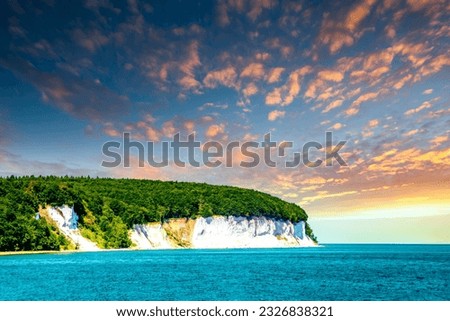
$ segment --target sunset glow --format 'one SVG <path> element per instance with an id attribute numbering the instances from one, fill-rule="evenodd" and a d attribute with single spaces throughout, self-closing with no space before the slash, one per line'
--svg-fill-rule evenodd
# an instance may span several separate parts
<path id="1" fill-rule="evenodd" d="M 254 1 L 146 2 L 118 2 L 106 1 L 71 2 L 45 1 L 28 6 L 15 1 L 2 4 L 0 68 L 0 175 L 61 175 L 139 178 L 203 182 L 257 189 L 298 204 L 306 210 L 320 242 L 375 242 L 450 243 L 450 207 L 450 27 L 450 7 L 447 0 L 389 1 L 385 0 L 337 1 Z M 170 158 L 168 167 L 139 167 L 135 149 L 129 167 L 102 168 L 102 145 L 109 141 L 120 141 L 126 131 L 136 142 L 154 141 L 157 151 L 178 132 L 184 137 L 193 132 L 200 142 L 215 141 L 225 145 L 231 142 L 261 141 L 268 132 L 278 144 L 284 141 L 293 142 L 294 147 L 283 159 L 289 158 L 307 142 L 316 141 L 325 146 L 325 132 L 333 132 L 333 142 L 347 141 L 340 153 L 347 165 L 287 168 L 283 166 L 270 167 L 260 164 L 252 169 L 238 166 L 247 157 L 237 152 L 232 167 L 178 167 Z"/>

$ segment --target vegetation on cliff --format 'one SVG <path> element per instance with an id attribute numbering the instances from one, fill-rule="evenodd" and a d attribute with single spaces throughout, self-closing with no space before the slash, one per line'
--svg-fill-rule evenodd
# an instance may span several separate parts
<path id="1" fill-rule="evenodd" d="M 305 211 L 297 205 L 258 191 L 228 186 L 219 186 L 200 183 L 166 182 L 149 180 L 72 177 L 12 177 L 0 178 L 0 251 L 45 250 L 55 250 L 67 247 L 67 240 L 50 224 L 44 220 L 36 220 L 35 216 L 40 206 L 60 206 L 64 204 L 73 206 L 79 217 L 79 225 L 82 235 L 94 241 L 102 248 L 125 248 L 131 246 L 127 230 L 135 224 L 144 224 L 150 222 L 162 222 L 167 219 L 183 217 L 194 218 L 200 216 L 222 215 L 227 216 L 263 216 L 296 222 L 308 219 Z M 306 230 L 309 236 L 315 239 L 308 224 Z"/>

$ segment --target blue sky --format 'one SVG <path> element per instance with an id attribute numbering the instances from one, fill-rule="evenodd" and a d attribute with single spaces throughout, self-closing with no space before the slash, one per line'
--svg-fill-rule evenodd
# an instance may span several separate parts
<path id="1" fill-rule="evenodd" d="M 450 173 L 449 34 L 449 8 L 445 1 L 416 0 L 319 1 L 155 1 L 151 2 L 98 0 L 65 2 L 49 1 L 35 2 L 11 1 L 1 4 L 0 68 L 0 175 L 82 175 L 192 181 L 234 185 L 262 190 L 305 207 L 320 238 L 332 242 L 345 241 L 450 242 L 450 235 L 442 231 L 442 226 L 448 226 L 450 214 Z M 276 141 L 292 141 L 297 149 L 310 140 L 324 143 L 325 131 L 332 131 L 334 141 L 347 140 L 341 154 L 349 166 L 282 168 L 268 168 L 262 165 L 255 168 L 178 168 L 171 163 L 167 168 L 137 167 L 136 157 L 130 168 L 102 168 L 102 145 L 108 141 L 120 141 L 122 134 L 128 131 L 136 141 L 168 141 L 177 131 L 185 136 L 193 132 L 201 142 L 259 141 L 269 132 Z M 368 233 L 347 233 L 354 229 Z"/>

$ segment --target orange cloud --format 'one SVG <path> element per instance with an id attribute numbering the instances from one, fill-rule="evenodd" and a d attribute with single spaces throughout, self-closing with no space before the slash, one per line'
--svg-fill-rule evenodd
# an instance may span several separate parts
<path id="1" fill-rule="evenodd" d="M 372 7 L 376 1 L 374 0 L 364 0 L 355 5 L 345 14 L 343 20 L 341 15 L 337 15 L 333 17 L 329 14 L 324 17 L 318 39 L 319 43 L 323 45 L 328 45 L 330 53 L 334 54 L 340 50 L 344 46 L 351 46 L 357 38 L 358 39 L 362 34 L 358 29 L 363 20 L 369 15 Z"/>
<path id="2" fill-rule="evenodd" d="M 270 121 L 274 121 L 279 118 L 283 118 L 285 115 L 285 111 L 273 110 L 275 111 L 271 111 L 268 115 L 268 120 Z"/>
<path id="3" fill-rule="evenodd" d="M 292 72 L 289 76 L 288 80 L 283 86 L 276 88 L 267 95 L 265 101 L 267 105 L 273 105 L 278 104 L 284 106 L 291 104 L 296 96 L 299 94 L 301 88 L 300 81 L 304 76 L 312 71 L 312 67 L 306 66 Z"/>
<path id="4" fill-rule="evenodd" d="M 343 80 L 344 76 L 341 72 L 333 70 L 323 70 L 318 73 L 318 77 L 321 79 L 328 81 L 337 82 L 339 82 Z"/>
<path id="5" fill-rule="evenodd" d="M 343 126 L 343 124 L 341 123 L 337 123 L 330 127 L 331 129 L 338 130 L 342 128 Z"/>
<path id="6" fill-rule="evenodd" d="M 413 129 L 415 130 L 411 130 L 409 131 L 404 134 L 405 137 L 409 137 L 414 135 L 418 133 L 420 131 L 417 129 Z"/>
<path id="7" fill-rule="evenodd" d="M 279 81 L 280 81 L 281 75 L 285 70 L 286 69 L 281 67 L 277 67 L 271 69 L 267 77 L 267 83 L 272 84 L 270 83 L 275 83 Z"/>
<path id="8" fill-rule="evenodd" d="M 177 130 L 174 125 L 174 122 L 172 121 L 167 121 L 166 123 L 165 121 L 162 127 L 162 131 L 161 129 L 163 135 L 169 138 L 174 136 L 176 134 Z"/>
<path id="9" fill-rule="evenodd" d="M 103 131 L 105 134 L 111 137 L 121 137 L 122 134 L 116 129 L 113 127 L 112 123 L 106 123 L 104 128 Z"/>
<path id="10" fill-rule="evenodd" d="M 185 121 L 183 125 L 185 129 L 189 132 L 193 132 L 195 128 L 195 122 L 193 121 L 187 120 L 189 121 Z"/>
<path id="11" fill-rule="evenodd" d="M 194 41 L 189 44 L 187 51 L 187 58 L 181 63 L 179 67 L 180 71 L 184 74 L 178 81 L 181 86 L 185 89 L 191 89 L 199 87 L 200 83 L 196 80 L 194 72 L 195 68 L 201 65 L 201 64 L 198 52 L 198 41 Z M 167 78 L 167 73 L 166 76 Z"/>
<path id="12" fill-rule="evenodd" d="M 433 148 L 440 146 L 441 144 L 446 142 L 449 141 L 449 136 L 448 134 L 446 135 L 438 136 L 429 141 L 432 145 Z"/>
<path id="13" fill-rule="evenodd" d="M 249 20 L 255 21 L 259 16 L 262 12 L 263 9 L 269 9 L 275 6 L 276 5 L 276 1 L 272 0 L 254 0 L 250 2 L 250 9 L 247 14 L 247 16 L 251 19 Z"/>
<path id="14" fill-rule="evenodd" d="M 352 103 L 351 107 L 355 107 L 360 106 L 363 102 L 370 101 L 375 99 L 379 96 L 380 92 L 380 91 L 376 92 L 371 92 L 364 94 L 360 96 Z"/>
<path id="15" fill-rule="evenodd" d="M 250 63 L 249 65 L 245 67 L 243 71 L 241 72 L 240 77 L 246 77 L 254 79 L 260 79 L 264 76 L 264 72 L 265 73 L 263 64 L 259 63 Z"/>
<path id="16" fill-rule="evenodd" d="M 146 134 L 146 136 L 149 141 L 153 141 L 155 142 L 159 141 L 161 137 L 161 133 L 156 129 L 150 126 L 150 127 L 147 128 L 145 132 Z"/>
<path id="17" fill-rule="evenodd" d="M 379 125 L 379 121 L 376 119 L 372 119 L 374 120 L 370 120 L 368 123 L 368 126 L 371 128 L 377 127 Z"/>
<path id="18" fill-rule="evenodd" d="M 243 89 L 243 94 L 247 97 L 254 95 L 257 93 L 258 93 L 258 87 L 252 82 L 253 83 L 249 83 L 246 88 Z"/>
<path id="19" fill-rule="evenodd" d="M 232 88 L 237 88 L 239 87 L 236 81 L 237 77 L 237 73 L 233 67 L 229 67 L 222 69 L 208 72 L 203 81 L 206 87 L 211 88 L 215 88 L 219 85 L 221 85 Z"/>
<path id="20" fill-rule="evenodd" d="M 220 134 L 223 134 L 225 129 L 225 125 L 223 124 L 214 124 L 209 126 L 205 133 L 205 136 L 208 138 L 212 138 L 216 137 Z"/>
<path id="21" fill-rule="evenodd" d="M 327 105 L 327 106 L 322 112 L 322 113 L 326 113 L 342 105 L 344 101 L 343 99 L 340 99 L 336 100 Z"/>
<path id="22" fill-rule="evenodd" d="M 421 105 L 416 108 L 411 109 L 407 110 L 404 114 L 406 116 L 410 116 L 421 111 L 425 109 L 431 108 L 432 106 L 430 101 L 426 101 L 421 104 Z"/>

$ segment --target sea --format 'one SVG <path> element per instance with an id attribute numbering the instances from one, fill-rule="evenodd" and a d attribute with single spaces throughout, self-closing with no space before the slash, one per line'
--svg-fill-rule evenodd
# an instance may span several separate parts
<path id="1" fill-rule="evenodd" d="M 94 252 L 0 256 L 0 300 L 5 301 L 37 300 L 42 301 L 150 301 L 207 300 L 234 301 L 261 300 L 292 301 L 392 300 L 396 301 L 417 300 L 450 300 L 450 245 L 331 244 L 310 248 L 193 250 L 194 249 L 172 250 L 106 251 Z"/>

